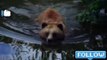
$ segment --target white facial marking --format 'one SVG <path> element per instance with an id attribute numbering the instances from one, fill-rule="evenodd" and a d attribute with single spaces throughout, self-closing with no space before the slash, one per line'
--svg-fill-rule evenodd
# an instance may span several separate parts
<path id="1" fill-rule="evenodd" d="M 52 32 L 51 34 L 50 32 L 47 38 L 47 41 L 53 38 L 52 36 Z"/>

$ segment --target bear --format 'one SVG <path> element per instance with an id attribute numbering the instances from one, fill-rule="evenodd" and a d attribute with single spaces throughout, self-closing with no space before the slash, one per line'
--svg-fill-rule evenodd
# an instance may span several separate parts
<path id="1" fill-rule="evenodd" d="M 48 44 L 53 45 L 61 43 L 65 38 L 66 28 L 64 21 L 64 19 L 62 15 L 59 14 L 61 13 L 57 13 L 59 12 L 52 8 L 48 8 L 40 14 L 37 19 L 39 23 L 41 26 L 41 30 L 39 31 L 39 35 L 42 41 L 42 44 Z"/>

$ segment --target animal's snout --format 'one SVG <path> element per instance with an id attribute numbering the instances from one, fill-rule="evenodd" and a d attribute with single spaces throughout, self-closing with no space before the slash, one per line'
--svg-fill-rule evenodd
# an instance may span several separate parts
<path id="1" fill-rule="evenodd" d="M 48 44 L 49 43 L 53 43 L 55 41 L 51 39 L 47 39 Z"/>
<path id="2" fill-rule="evenodd" d="M 47 42 L 52 40 L 53 37 L 52 34 L 48 34 L 47 41 Z"/>
<path id="3" fill-rule="evenodd" d="M 53 43 L 54 42 L 52 34 L 49 34 L 47 38 L 47 42 L 49 43 Z"/>

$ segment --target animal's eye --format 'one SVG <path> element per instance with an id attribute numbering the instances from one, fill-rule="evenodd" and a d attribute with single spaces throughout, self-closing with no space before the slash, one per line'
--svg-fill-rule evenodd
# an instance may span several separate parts
<path id="1" fill-rule="evenodd" d="M 57 26 L 59 29 L 63 31 L 63 25 L 62 24 L 58 24 Z"/>
<path id="2" fill-rule="evenodd" d="M 46 27 L 48 25 L 46 23 L 42 23 L 42 28 Z"/>

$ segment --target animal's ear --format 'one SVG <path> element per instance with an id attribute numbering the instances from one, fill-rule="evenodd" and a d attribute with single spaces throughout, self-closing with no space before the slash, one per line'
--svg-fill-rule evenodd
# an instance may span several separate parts
<path id="1" fill-rule="evenodd" d="M 54 20 L 59 19 L 61 16 L 57 11 L 51 8 L 48 8 L 46 11 L 46 17 Z"/>
<path id="2" fill-rule="evenodd" d="M 58 24 L 57 26 L 59 29 L 63 31 L 63 25 L 62 24 Z"/>
<path id="3" fill-rule="evenodd" d="M 46 23 L 42 23 L 42 28 L 46 27 L 48 25 Z"/>

